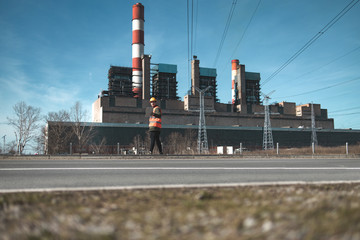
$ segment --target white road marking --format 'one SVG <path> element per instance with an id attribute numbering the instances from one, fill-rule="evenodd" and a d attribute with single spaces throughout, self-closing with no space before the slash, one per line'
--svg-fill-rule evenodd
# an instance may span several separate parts
<path id="1" fill-rule="evenodd" d="M 360 180 L 355 180 L 351 181 L 315 181 L 311 182 L 301 181 L 289 181 L 265 182 L 258 182 L 236 183 L 231 183 L 209 184 L 179 184 L 157 185 L 149 185 L 127 186 L 114 186 L 92 187 L 70 187 L 44 188 L 36 188 L 14 189 L 0 189 L 0 193 L 5 193 L 28 192 L 43 192 L 66 191 L 101 191 L 105 190 L 109 191 L 114 190 L 135 190 L 139 189 L 143 190 L 150 189 L 166 189 L 189 188 L 212 188 L 227 187 L 264 186 L 273 186 L 280 185 L 278 186 L 291 185 L 311 185 L 334 184 L 356 184 L 360 183 Z"/>
<path id="2" fill-rule="evenodd" d="M 89 168 L 73 168 L 70 167 L 66 168 L 1 168 L 0 171 L 44 171 L 77 170 L 116 170 L 360 170 L 360 167 L 302 167 L 258 167 L 260 168 L 254 167 L 244 167 L 246 168 L 238 167 L 203 167 L 205 168 L 199 167 L 142 167 L 138 168 L 134 167 L 105 167 L 95 168 L 97 167 Z"/>

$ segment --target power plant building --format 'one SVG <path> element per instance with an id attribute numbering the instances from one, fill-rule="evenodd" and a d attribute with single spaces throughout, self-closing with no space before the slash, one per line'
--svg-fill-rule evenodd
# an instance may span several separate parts
<path id="1" fill-rule="evenodd" d="M 145 136 L 148 123 L 148 117 L 152 110 L 148 100 L 154 96 L 162 110 L 163 137 L 172 132 L 196 129 L 199 123 L 199 94 L 197 90 L 207 89 L 204 99 L 205 109 L 212 111 L 206 114 L 206 123 L 209 134 L 209 142 L 213 146 L 219 144 L 236 145 L 249 139 L 248 145 L 262 145 L 262 131 L 264 124 L 264 107 L 260 98 L 261 80 L 260 72 L 245 72 L 245 64 L 240 64 L 236 58 L 229 63 L 231 67 L 231 103 L 220 103 L 217 94 L 217 70 L 213 68 L 200 67 L 200 61 L 195 55 L 191 63 L 191 90 L 181 99 L 178 95 L 177 65 L 161 63 L 151 63 L 151 55 L 144 54 L 144 7 L 140 2 L 133 6 L 132 26 L 133 30 L 132 53 L 132 67 L 110 66 L 108 73 L 108 90 L 101 92 L 93 104 L 92 119 L 94 125 L 99 129 L 110 129 L 105 126 L 112 127 L 111 133 L 118 132 L 119 138 L 125 133 L 129 140 L 137 134 Z M 269 106 L 270 112 L 275 114 L 271 116 L 271 126 L 279 132 L 275 137 L 280 137 L 285 139 L 275 139 L 275 141 L 290 145 L 294 145 L 294 139 L 303 134 L 302 130 L 308 131 L 311 127 L 311 104 L 297 105 L 293 102 L 280 102 Z M 331 133 L 334 129 L 334 120 L 327 117 L 327 110 L 321 108 L 320 104 L 313 104 L 316 123 L 317 128 L 326 130 L 326 144 L 331 145 Z M 116 137 L 112 135 L 109 144 L 116 144 Z M 236 136 L 248 136 L 247 139 L 237 139 Z M 338 136 L 334 138 L 334 143 L 340 140 Z M 257 133 L 250 137 L 249 133 Z M 125 145 L 131 143 L 121 141 Z M 310 137 L 308 142 L 302 144 L 310 144 Z"/>
<path id="2" fill-rule="evenodd" d="M 261 79 L 260 73 L 245 71 L 245 64 L 240 64 L 238 59 L 231 60 L 232 86 L 231 92 L 232 100 L 230 104 L 220 103 L 217 94 L 217 69 L 200 66 L 200 60 L 194 55 L 191 65 L 191 91 L 180 100 L 178 93 L 177 65 L 161 63 L 151 63 L 151 55 L 144 54 L 144 6 L 138 3 L 133 6 L 133 13 L 132 24 L 133 28 L 132 55 L 132 68 L 111 66 L 109 70 L 109 90 L 102 93 L 93 105 L 93 122 L 100 123 L 148 124 L 147 116 L 151 108 L 148 102 L 151 96 L 157 98 L 162 111 L 163 125 L 180 125 L 189 126 L 198 125 L 199 94 L 197 90 L 209 89 L 205 93 L 205 109 L 214 111 L 205 115 L 207 126 L 213 126 L 262 127 L 264 123 L 264 107 L 260 99 Z M 282 102 L 268 106 L 271 112 L 278 115 L 271 115 L 271 126 L 279 128 L 311 128 L 311 122 L 309 114 L 309 105 L 296 107 L 296 103 L 288 102 Z M 327 109 L 321 109 L 320 104 L 314 104 L 316 123 L 317 127 L 325 129 L 334 129 L 333 119 L 327 118 Z M 132 85 L 132 91 L 129 90 Z"/>

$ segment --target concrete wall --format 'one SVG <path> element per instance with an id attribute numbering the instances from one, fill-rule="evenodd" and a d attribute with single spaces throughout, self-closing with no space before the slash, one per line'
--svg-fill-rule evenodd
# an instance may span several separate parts
<path id="1" fill-rule="evenodd" d="M 92 105 L 92 121 L 95 122 L 99 122 L 99 123 L 103 122 L 103 110 L 101 104 L 102 98 L 98 98 Z"/>
<path id="2" fill-rule="evenodd" d="M 215 111 L 220 112 L 232 112 L 232 110 L 231 110 L 233 105 L 231 104 L 217 103 L 216 102 L 214 106 L 215 110 Z"/>
<path id="3" fill-rule="evenodd" d="M 126 97 L 115 97 L 115 106 L 118 107 L 132 107 L 136 108 L 137 106 L 137 100 L 136 98 Z"/>
<path id="4" fill-rule="evenodd" d="M 279 106 L 283 107 L 283 114 L 286 115 L 296 115 L 296 103 L 292 102 L 281 102 L 280 101 Z"/>
<path id="5" fill-rule="evenodd" d="M 200 109 L 200 105 L 199 103 L 200 101 L 199 96 L 187 95 L 185 96 L 184 97 L 184 107 L 183 109 L 187 111 L 192 110 L 198 110 Z M 204 99 L 204 104 L 205 109 L 214 109 L 214 98 L 205 96 Z"/>
<path id="6" fill-rule="evenodd" d="M 167 100 L 166 103 L 166 109 L 181 110 L 185 109 L 184 108 L 184 103 L 182 101 L 176 100 Z"/>
<path id="7" fill-rule="evenodd" d="M 214 127 L 208 126 L 207 132 L 209 147 L 214 148 L 217 146 L 238 146 L 241 142 L 245 148 L 261 148 L 262 145 L 263 127 Z M 106 145 L 116 146 L 118 142 L 122 146 L 129 146 L 138 134 L 143 138 L 147 137 L 148 126 L 144 124 L 111 124 L 107 123 L 97 124 L 85 123 L 87 127 L 92 126 L 95 134 L 91 143 L 99 143 L 105 136 L 106 140 Z M 274 144 L 279 143 L 280 147 L 300 147 L 305 146 L 310 147 L 311 133 L 311 129 L 285 129 L 273 128 L 273 134 Z M 358 144 L 360 141 L 360 130 L 317 130 L 318 143 L 322 146 L 345 146 L 346 141 L 350 144 Z M 165 139 L 176 131 L 183 135 L 190 130 L 194 133 L 195 142 L 197 138 L 197 126 L 173 125 L 164 125 L 161 133 L 161 137 L 165 148 L 167 143 Z M 60 126 L 55 122 L 49 122 L 49 129 Z M 48 135 L 48 143 L 56 142 L 52 140 L 57 136 Z M 71 126 L 73 123 L 68 122 L 64 125 L 68 127 L 67 131 L 71 131 Z M 77 144 L 75 138 L 71 140 L 74 146 Z M 64 149 L 69 149 L 69 142 L 67 142 Z"/>
<path id="8" fill-rule="evenodd" d="M 305 104 L 297 106 L 296 107 L 296 115 L 299 116 L 311 116 L 311 104 Z M 313 104 L 313 107 L 315 116 L 320 117 L 321 115 L 321 109 L 320 104 Z"/>
<path id="9" fill-rule="evenodd" d="M 115 101 L 106 96 L 96 100 L 93 105 L 93 122 L 116 123 L 137 123 L 148 124 L 148 119 L 151 112 L 151 108 L 147 100 L 140 102 L 133 98 L 120 97 L 116 97 Z M 206 113 L 206 126 L 233 126 L 256 127 L 262 127 L 264 124 L 264 110 L 262 105 L 253 105 L 253 112 L 257 112 L 260 114 L 245 114 L 241 112 L 229 112 L 223 111 L 229 107 L 225 104 L 214 103 L 213 97 L 205 97 L 205 108 L 212 109 L 216 108 L 216 112 Z M 183 104 L 186 109 L 199 109 L 199 101 L 198 97 L 191 96 L 187 95 L 184 102 L 175 100 L 166 101 L 159 104 L 162 108 L 162 118 L 163 124 L 198 125 L 199 119 L 199 113 L 194 111 L 187 111 L 182 109 Z M 276 115 L 271 115 L 271 126 L 287 128 L 311 127 L 311 120 L 310 115 L 300 116 L 281 114 Z M 320 116 L 316 118 L 316 127 L 326 129 L 334 129 L 334 120 L 321 117 L 321 110 Z M 288 113 L 293 112 L 293 103 L 288 105 L 284 104 L 285 110 L 288 106 Z M 275 112 L 279 110 L 277 106 L 271 106 L 271 112 Z M 115 102 L 115 106 L 110 106 L 110 101 Z M 135 107 L 140 104 L 143 107 Z"/>

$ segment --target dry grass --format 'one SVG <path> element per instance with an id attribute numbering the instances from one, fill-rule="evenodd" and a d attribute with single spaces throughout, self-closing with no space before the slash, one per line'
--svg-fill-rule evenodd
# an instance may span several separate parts
<path id="1" fill-rule="evenodd" d="M 232 188 L 170 189 L 107 191 L 36 193 L 22 193 L 0 194 L 0 239 L 165 239 L 300 239 L 360 239 L 360 184 L 343 184 L 339 185 L 309 185 L 241 187 Z"/>
<path id="2" fill-rule="evenodd" d="M 346 153 L 346 149 L 345 144 L 344 146 L 330 147 L 316 146 L 315 149 L 315 155 L 345 155 Z M 279 151 L 279 155 L 294 155 L 292 156 L 301 155 L 312 155 L 312 148 L 310 145 L 309 147 L 297 148 L 280 148 Z M 245 151 L 244 150 L 243 155 L 277 155 L 276 146 L 274 150 L 266 150 L 268 151 L 261 150 Z M 353 155 L 356 154 L 360 154 L 360 144 L 356 144 L 358 145 L 349 145 L 348 148 L 348 153 Z"/>

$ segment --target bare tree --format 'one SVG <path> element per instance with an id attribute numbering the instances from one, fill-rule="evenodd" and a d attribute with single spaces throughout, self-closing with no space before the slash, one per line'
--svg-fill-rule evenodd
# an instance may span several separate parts
<path id="1" fill-rule="evenodd" d="M 172 132 L 166 139 L 166 148 L 163 150 L 166 150 L 166 153 L 171 154 L 181 154 L 186 148 L 184 138 L 182 134 L 178 132 Z"/>
<path id="2" fill-rule="evenodd" d="M 185 153 L 188 154 L 194 154 L 197 150 L 197 131 L 195 130 L 188 129 L 185 131 L 184 138 L 186 150 Z"/>
<path id="3" fill-rule="evenodd" d="M 186 131 L 184 135 L 178 132 L 173 132 L 167 137 L 165 142 L 167 143 L 166 147 L 165 149 L 168 154 L 191 154 L 195 153 L 191 150 L 196 148 L 196 134 L 192 131 Z"/>
<path id="4" fill-rule="evenodd" d="M 15 141 L 11 141 L 7 143 L 6 146 L 7 152 L 10 154 L 14 154 L 16 153 L 16 149 L 17 145 Z"/>
<path id="5" fill-rule="evenodd" d="M 145 154 L 145 152 L 149 149 L 150 143 L 150 138 L 149 133 L 145 138 L 141 137 L 138 133 L 133 139 L 132 144 L 131 142 L 130 146 L 135 148 L 138 154 Z"/>
<path id="6" fill-rule="evenodd" d="M 58 112 L 49 112 L 45 118 L 47 124 L 42 130 L 42 135 L 38 141 L 44 140 L 39 144 L 44 144 L 45 153 L 50 154 L 54 154 L 65 153 L 68 151 L 69 143 L 73 135 L 72 130 L 71 132 L 65 122 L 70 122 L 70 113 L 65 110 L 61 110 Z"/>
<path id="7" fill-rule="evenodd" d="M 46 153 L 46 148 L 45 150 L 46 142 L 46 127 L 42 126 L 44 127 L 41 127 L 41 131 L 40 134 L 35 137 L 35 144 L 36 144 L 34 148 L 35 149 L 37 153 L 41 154 Z"/>
<path id="8" fill-rule="evenodd" d="M 103 152 L 104 148 L 106 144 L 106 139 L 104 136 L 101 141 L 98 143 L 94 143 L 90 145 L 91 150 L 95 153 L 98 154 L 104 153 Z"/>
<path id="9" fill-rule="evenodd" d="M 61 110 L 57 112 L 49 112 L 45 119 L 47 121 L 53 121 L 66 122 L 70 121 L 70 113 L 68 111 L 64 110 Z"/>
<path id="10" fill-rule="evenodd" d="M 80 154 L 82 152 L 84 145 L 85 147 L 92 138 L 94 134 L 93 127 L 93 125 L 85 122 L 87 118 L 87 111 L 83 109 L 83 108 L 80 102 L 76 102 L 72 108 L 71 109 L 70 114 L 70 118 L 73 122 L 73 127 L 72 127 L 74 135 L 75 135 L 78 142 L 78 146 L 80 150 Z"/>
<path id="11" fill-rule="evenodd" d="M 15 115 L 14 119 L 8 117 L 9 125 L 13 126 L 15 130 L 15 134 L 17 146 L 17 153 L 22 154 L 26 145 L 32 140 L 36 137 L 36 131 L 40 128 L 38 123 L 40 119 L 40 108 L 36 108 L 31 106 L 28 106 L 25 102 L 21 101 L 13 106 L 13 108 Z"/>

